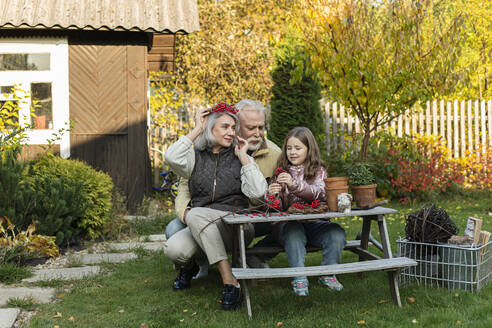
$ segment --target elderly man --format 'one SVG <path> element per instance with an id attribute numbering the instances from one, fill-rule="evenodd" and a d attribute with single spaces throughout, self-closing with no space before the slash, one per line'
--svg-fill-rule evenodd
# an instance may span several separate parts
<path id="1" fill-rule="evenodd" d="M 182 266 L 176 279 L 173 286 L 174 291 L 189 288 L 191 280 L 194 275 L 201 276 L 207 274 L 208 263 L 203 253 L 197 244 L 193 239 L 189 230 L 186 226 L 186 215 L 189 209 L 190 196 L 187 180 L 181 178 L 178 188 L 178 194 L 175 201 L 175 207 L 178 217 L 169 223 L 166 229 L 166 236 L 168 240 L 165 245 L 165 255 L 176 264 Z M 234 105 L 239 111 L 238 115 L 240 124 L 240 136 L 248 141 L 249 145 L 248 153 L 253 157 L 261 172 L 267 181 L 271 178 L 276 167 L 277 161 L 281 151 L 279 147 L 264 137 L 265 121 L 265 107 L 258 101 L 245 99 Z M 260 236 L 265 235 L 271 232 L 270 223 L 255 224 L 255 236 Z M 247 259 L 249 265 L 255 267 L 264 267 L 267 265 L 263 261 L 256 257 L 251 257 Z M 267 245 L 271 243 L 273 239 L 268 239 L 262 244 Z M 198 267 L 196 263 L 200 264 L 200 274 Z M 169 238 L 177 233 L 174 239 Z"/>

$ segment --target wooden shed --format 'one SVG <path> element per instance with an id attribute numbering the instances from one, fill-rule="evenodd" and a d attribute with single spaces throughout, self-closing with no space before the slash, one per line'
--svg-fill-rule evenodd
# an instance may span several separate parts
<path id="1" fill-rule="evenodd" d="M 130 210 L 138 205 L 144 195 L 150 191 L 151 178 L 147 139 L 148 115 L 147 87 L 148 83 L 148 70 L 174 70 L 174 33 L 188 33 L 199 30 L 197 0 L 0 0 L 0 95 L 0 102 L 8 99 L 13 86 L 17 85 L 39 100 L 41 106 L 37 109 L 35 123 L 29 116 L 29 102 L 20 106 L 19 118 L 21 126 L 34 123 L 36 127 L 28 132 L 29 148 L 25 155 L 32 155 L 43 144 L 47 144 L 53 133 L 72 124 L 72 129 L 54 142 L 61 156 L 80 159 L 112 176 L 114 183 L 127 198 Z"/>

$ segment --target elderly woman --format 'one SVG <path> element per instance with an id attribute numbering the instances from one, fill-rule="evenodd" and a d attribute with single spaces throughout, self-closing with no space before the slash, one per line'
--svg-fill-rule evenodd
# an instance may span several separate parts
<path id="1" fill-rule="evenodd" d="M 196 114 L 195 128 L 186 136 L 181 137 L 178 141 L 169 147 L 165 154 L 165 160 L 174 172 L 180 176 L 188 179 L 191 198 L 190 208 L 185 217 L 187 228 L 173 235 L 166 243 L 165 254 L 181 269 L 173 285 L 174 290 L 189 288 L 191 277 L 199 270 L 191 258 L 179 258 L 173 248 L 174 240 L 181 238 L 193 238 L 206 255 L 210 264 L 216 264 L 220 273 L 224 287 L 221 307 L 225 310 L 235 309 L 241 302 L 240 284 L 233 275 L 227 256 L 227 250 L 232 249 L 232 228 L 221 220 L 222 216 L 248 208 L 248 198 L 262 197 L 267 189 L 267 184 L 262 174 L 252 158 L 247 154 L 248 142 L 237 136 L 239 122 L 237 116 L 237 109 L 225 103 L 221 103 L 211 109 L 202 109 Z M 247 237 L 251 240 L 254 235 L 254 231 L 251 225 L 247 231 Z"/>

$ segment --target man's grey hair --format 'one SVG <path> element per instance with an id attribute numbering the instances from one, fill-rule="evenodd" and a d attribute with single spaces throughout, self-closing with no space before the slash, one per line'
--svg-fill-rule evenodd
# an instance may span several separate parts
<path id="1" fill-rule="evenodd" d="M 228 115 L 234 119 L 235 123 L 235 132 L 237 137 L 239 130 L 239 120 L 237 115 L 231 113 L 225 112 L 217 113 L 219 112 L 214 112 L 209 115 L 203 131 L 198 138 L 194 142 L 195 149 L 201 151 L 206 149 L 210 149 L 218 144 L 216 139 L 212 132 L 212 130 L 217 121 L 217 119 L 223 115 Z M 235 139 L 233 144 L 237 143 Z"/>
<path id="2" fill-rule="evenodd" d="M 245 99 L 240 101 L 235 105 L 235 106 L 238 111 L 238 115 L 244 110 L 256 110 L 261 112 L 266 118 L 266 108 L 261 102 L 256 100 Z"/>

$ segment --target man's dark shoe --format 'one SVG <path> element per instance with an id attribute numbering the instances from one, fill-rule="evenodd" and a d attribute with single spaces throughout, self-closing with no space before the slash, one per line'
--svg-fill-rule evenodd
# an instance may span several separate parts
<path id="1" fill-rule="evenodd" d="M 198 265 L 194 263 L 193 267 L 188 269 L 184 268 L 180 268 L 178 275 L 173 284 L 173 290 L 175 291 L 185 289 L 190 287 L 192 278 L 194 276 L 198 273 L 199 269 Z"/>
<path id="2" fill-rule="evenodd" d="M 231 310 L 235 309 L 240 306 L 242 301 L 241 288 L 239 287 L 235 287 L 234 285 L 230 284 L 225 284 L 224 286 L 224 290 L 222 300 L 222 309 L 225 310 Z"/>

